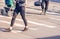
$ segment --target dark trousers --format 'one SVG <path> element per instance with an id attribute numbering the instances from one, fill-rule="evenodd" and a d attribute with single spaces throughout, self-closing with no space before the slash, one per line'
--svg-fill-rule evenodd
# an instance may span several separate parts
<path id="1" fill-rule="evenodd" d="M 19 13 L 20 11 L 20 14 L 24 22 L 25 26 L 27 26 L 27 22 L 25 16 L 25 7 L 23 6 L 19 7 L 16 7 L 14 11 L 13 16 L 11 22 L 11 27 L 12 27 L 15 21 L 16 17 Z"/>
<path id="2" fill-rule="evenodd" d="M 41 5 L 42 11 L 45 10 L 45 13 L 48 8 L 49 0 L 42 0 L 42 4 Z M 44 6 L 45 6 L 45 7 L 44 8 Z"/>

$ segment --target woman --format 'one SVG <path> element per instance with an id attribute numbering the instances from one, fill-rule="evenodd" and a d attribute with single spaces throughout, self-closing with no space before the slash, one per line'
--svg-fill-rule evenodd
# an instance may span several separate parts
<path id="1" fill-rule="evenodd" d="M 13 26 L 16 18 L 19 13 L 20 13 L 21 16 L 23 20 L 25 26 L 23 30 L 24 31 L 28 29 L 27 22 L 25 15 L 25 8 L 26 4 L 25 6 L 26 1 L 25 3 L 26 0 L 23 1 L 19 0 L 15 0 L 16 2 L 15 11 L 14 9 L 13 16 L 11 22 L 11 24 L 9 28 L 5 30 L 9 31 L 8 32 L 12 31 Z"/>

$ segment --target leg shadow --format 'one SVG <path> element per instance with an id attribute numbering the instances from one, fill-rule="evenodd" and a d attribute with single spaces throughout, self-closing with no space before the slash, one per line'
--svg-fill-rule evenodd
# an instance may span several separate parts
<path id="1" fill-rule="evenodd" d="M 60 35 L 56 36 L 53 36 L 49 37 L 39 38 L 35 38 L 38 39 L 60 39 Z"/>

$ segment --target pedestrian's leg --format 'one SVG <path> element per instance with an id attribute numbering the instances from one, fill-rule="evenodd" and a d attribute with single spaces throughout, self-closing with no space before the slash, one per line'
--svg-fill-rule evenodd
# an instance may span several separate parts
<path id="1" fill-rule="evenodd" d="M 13 14 L 13 16 L 11 21 L 11 25 L 10 25 L 12 28 L 15 21 L 17 15 L 18 15 L 15 11 Z"/>
<path id="2" fill-rule="evenodd" d="M 41 3 L 42 12 L 44 8 L 44 1 L 42 0 L 42 5 Z"/>
<path id="3" fill-rule="evenodd" d="M 49 1 L 45 1 L 45 8 L 44 15 L 45 15 L 48 8 Z"/>
<path id="4" fill-rule="evenodd" d="M 42 0 L 41 6 L 42 10 L 41 15 L 43 13 L 44 9 L 44 0 Z"/>
<path id="5" fill-rule="evenodd" d="M 13 17 L 12 18 L 10 27 L 7 29 L 6 28 L 7 32 L 10 32 L 11 31 L 16 18 L 17 14 L 18 15 L 14 10 Z"/>
<path id="6" fill-rule="evenodd" d="M 25 7 L 21 7 L 20 13 L 25 25 L 25 27 L 23 31 L 27 30 L 28 26 L 27 25 L 27 21 L 25 17 Z"/>

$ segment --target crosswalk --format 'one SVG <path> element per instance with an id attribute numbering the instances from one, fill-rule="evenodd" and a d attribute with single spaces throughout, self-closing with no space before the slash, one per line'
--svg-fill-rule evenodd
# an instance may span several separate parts
<path id="1" fill-rule="evenodd" d="M 60 26 L 60 16 L 56 14 L 60 14 L 59 13 L 49 12 L 46 13 L 48 14 L 44 16 L 40 15 L 42 16 L 36 15 L 30 14 L 30 15 L 26 13 L 27 20 L 29 28 L 29 30 L 33 31 L 32 33 L 36 32 L 35 31 L 38 32 L 39 30 L 40 29 L 44 29 L 42 28 L 46 29 L 45 28 L 49 30 L 51 29 L 56 29 L 57 31 L 60 30 L 59 28 Z M 0 27 L 3 26 L 3 27 L 10 26 L 10 22 L 12 18 L 11 16 L 9 17 L 4 16 L 0 15 Z M 23 20 L 18 17 L 17 16 L 16 21 L 14 25 L 16 27 L 23 28 L 24 26 L 23 21 L 22 23 Z M 35 12 L 39 13 L 41 11 L 31 9 L 27 9 L 27 11 L 32 12 Z M 23 31 L 17 30 L 12 30 L 13 33 L 19 33 Z M 33 10 L 34 11 L 32 11 L 32 10 Z M 29 17 L 28 18 L 28 16 L 29 16 Z M 55 30 L 53 30 L 53 31 L 54 31 Z"/>
<path id="2" fill-rule="evenodd" d="M 24 26 L 23 20 L 20 18 L 19 17 L 21 16 L 17 15 L 19 16 L 17 17 L 13 27 L 13 30 L 10 32 L 3 32 L 5 28 L 9 27 L 11 22 L 12 16 L 11 18 L 11 13 L 13 12 L 9 12 L 10 17 L 0 15 L 0 39 L 41 39 L 39 38 L 46 39 L 50 39 L 51 38 L 52 39 L 57 38 L 55 39 L 60 39 L 60 37 L 54 37 L 56 36 L 60 36 L 60 13 L 56 13 L 55 14 L 54 9 L 58 10 L 59 9 L 58 4 L 54 3 L 50 3 L 52 4 L 50 5 L 48 11 L 46 15 L 39 15 L 41 11 L 40 12 L 40 7 L 36 7 L 32 4 L 34 4 L 34 0 L 29 0 L 28 3 L 29 4 L 26 6 L 30 8 L 26 8 L 26 16 L 29 28 L 27 31 L 22 32 L 21 30 L 23 30 Z M 1 3 L 0 6 L 1 4 L 0 8 L 4 9 L 3 8 L 3 4 L 5 7 L 4 3 Z M 52 11 L 49 12 L 49 10 L 51 10 L 52 8 Z M 56 5 L 57 7 L 52 7 L 55 6 Z M 47 37 L 49 38 L 44 38 Z M 35 1 L 36 1 L 37 0 L 35 0 Z M 55 4 L 55 5 L 54 5 L 54 4 Z"/>
<path id="3" fill-rule="evenodd" d="M 35 14 L 37 15 L 31 14 L 27 14 L 26 12 L 26 16 L 29 28 L 26 32 L 23 32 L 21 31 L 24 27 L 23 21 L 20 17 L 19 19 L 19 15 L 17 16 L 13 29 L 10 33 L 11 33 L 11 35 L 16 34 L 22 36 L 20 35 L 26 36 L 26 39 L 29 35 L 30 38 L 33 37 L 31 38 L 35 37 L 33 38 L 41 37 L 45 36 L 43 37 L 49 36 L 60 35 L 60 16 L 58 15 L 56 15 L 56 13 L 51 12 L 47 12 L 47 15 L 39 15 Z M 0 15 L 0 33 L 5 30 L 3 29 L 6 28 L 10 26 L 11 21 L 12 17 L 11 16 L 9 17 Z M 6 34 L 8 33 L 4 33 L 2 34 Z M 54 13 L 55 15 L 53 15 Z M 31 11 L 32 11 L 32 10 L 31 9 Z M 38 13 L 38 12 L 37 11 L 37 13 Z M 12 33 L 13 33 L 14 34 L 12 34 Z"/>
<path id="4" fill-rule="evenodd" d="M 28 20 L 28 23 L 34 24 L 35 25 L 47 27 L 52 28 L 57 26 L 51 26 L 47 24 L 44 24 L 32 21 Z M 9 24 L 11 23 L 3 20 L 0 20 L 0 22 L 6 23 Z M 11 17 L 0 16 L 1 17 L 9 19 L 11 19 Z M 21 27 L 25 25 L 18 24 L 17 23 L 14 25 L 19 26 L 20 25 Z M 15 20 L 22 21 L 21 19 L 17 19 Z"/>
<path id="5" fill-rule="evenodd" d="M 46 28 L 55 28 L 58 27 L 58 26 L 55 25 L 54 27 L 53 25 L 50 25 L 48 23 L 47 24 L 41 23 L 40 22 L 36 22 L 37 21 L 27 20 L 28 23 L 30 23 L 28 26 L 31 24 L 33 26 L 35 25 L 36 27 L 39 27 L 40 26 L 40 27 L 46 27 Z M 6 16 L 2 16 L 2 15 L 0 15 L 0 23 L 3 23 L 4 24 L 4 23 L 10 25 L 10 21 L 12 17 L 6 17 Z M 56 20 L 56 23 L 57 21 L 60 21 L 60 18 L 59 17 L 58 18 L 57 17 L 55 18 L 53 14 L 53 17 L 51 16 L 48 17 L 48 19 L 51 19 L 51 20 Z M 24 25 L 17 23 L 14 24 L 15 26 L 17 26 L 17 27 L 24 27 Z M 29 28 L 30 30 L 37 31 L 38 30 L 38 28 Z M 22 22 L 23 20 L 18 18 L 16 19 L 17 21 Z M 17 31 L 17 32 L 21 32 L 21 31 Z M 9 21 L 6 20 L 8 19 Z M 11 31 L 14 32 L 14 31 Z M 54 14 L 54 13 L 53 13 Z M 55 14 L 56 14 L 56 13 Z M 2 18 L 2 19 L 1 18 Z M 4 18 L 4 19 L 3 19 Z M 46 20 L 47 20 L 47 19 Z M 43 20 L 44 21 L 44 20 Z M 58 22 L 59 23 L 59 22 Z M 0 24 L 1 25 L 1 24 Z"/>

